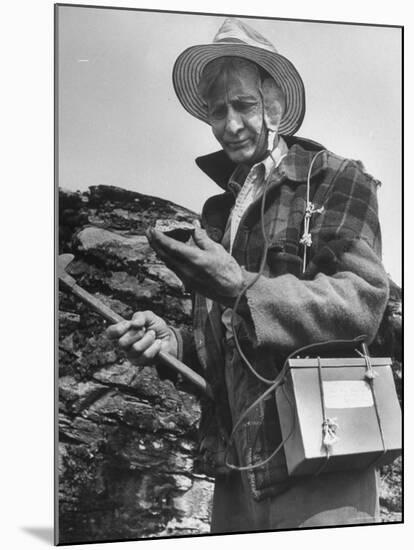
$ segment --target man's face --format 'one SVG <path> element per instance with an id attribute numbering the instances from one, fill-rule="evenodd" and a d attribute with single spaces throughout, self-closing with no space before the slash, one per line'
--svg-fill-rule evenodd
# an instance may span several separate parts
<path id="1" fill-rule="evenodd" d="M 232 162 L 251 164 L 261 159 L 266 151 L 266 133 L 262 131 L 263 123 L 263 114 L 262 99 L 258 87 L 257 75 L 247 69 L 239 69 L 219 76 L 217 80 L 210 90 L 207 99 L 208 114 L 213 133 Z"/>

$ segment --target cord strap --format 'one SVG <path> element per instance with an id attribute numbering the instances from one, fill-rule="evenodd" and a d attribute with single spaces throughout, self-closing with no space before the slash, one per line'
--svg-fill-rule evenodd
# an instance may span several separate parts
<path id="1" fill-rule="evenodd" d="M 322 424 L 322 445 L 325 450 L 325 460 L 320 468 L 315 474 L 317 477 L 326 467 L 331 455 L 333 445 L 339 440 L 337 433 L 339 426 L 337 422 L 337 418 L 331 418 L 327 416 L 322 371 L 321 360 L 320 356 L 317 357 L 318 375 L 321 403 L 323 423 Z"/>
<path id="2" fill-rule="evenodd" d="M 310 222 L 313 214 L 318 213 L 322 213 L 324 210 L 324 206 L 316 209 L 314 204 L 310 200 L 310 182 L 312 170 L 315 162 L 318 156 L 325 152 L 325 150 L 321 150 L 316 153 L 312 159 L 308 172 L 307 177 L 306 200 L 306 205 L 304 223 L 304 231 L 300 240 L 300 244 L 304 245 L 302 273 L 304 273 L 306 269 L 307 259 L 307 249 L 311 247 L 312 243 L 312 237 L 310 231 Z"/>
<path id="3" fill-rule="evenodd" d="M 375 464 L 387 451 L 385 443 L 385 440 L 382 423 L 379 411 L 378 403 L 376 395 L 375 386 L 375 378 L 378 376 L 376 372 L 372 367 L 371 359 L 369 355 L 368 349 L 365 343 L 362 344 L 363 354 L 358 349 L 357 351 L 360 356 L 364 358 L 366 366 L 364 377 L 370 387 L 373 399 L 374 407 L 375 412 L 380 434 L 382 446 L 382 452 L 371 464 L 371 466 Z"/>
<path id="4" fill-rule="evenodd" d="M 317 357 L 318 367 L 318 375 L 321 401 L 323 422 L 322 423 L 322 430 L 323 436 L 322 443 L 325 449 L 327 459 L 331 458 L 330 457 L 333 445 L 339 440 L 337 433 L 339 426 L 337 422 L 337 418 L 331 418 L 327 416 L 324 389 L 322 373 L 321 361 L 320 356 Z"/>

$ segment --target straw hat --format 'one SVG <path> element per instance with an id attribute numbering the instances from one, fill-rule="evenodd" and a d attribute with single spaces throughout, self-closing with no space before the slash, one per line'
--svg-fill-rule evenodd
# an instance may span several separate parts
<path id="1" fill-rule="evenodd" d="M 305 112 L 305 94 L 303 82 L 298 72 L 290 61 L 278 53 L 274 46 L 264 37 L 245 23 L 235 18 L 228 18 L 224 22 L 211 43 L 189 47 L 177 58 L 173 70 L 173 82 L 176 93 L 182 105 L 190 114 L 203 121 L 208 123 L 207 112 L 202 100 L 198 93 L 198 84 L 205 65 L 214 59 L 225 56 L 232 56 L 241 57 L 254 62 L 266 70 L 285 94 L 286 102 L 286 109 L 279 128 L 279 134 L 292 135 L 300 128 Z"/>

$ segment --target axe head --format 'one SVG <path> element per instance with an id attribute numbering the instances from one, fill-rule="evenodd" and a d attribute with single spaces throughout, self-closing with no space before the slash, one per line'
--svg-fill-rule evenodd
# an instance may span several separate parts
<path id="1" fill-rule="evenodd" d="M 69 275 L 66 271 L 67 266 L 71 263 L 74 258 L 73 254 L 66 253 L 59 255 L 57 264 L 57 268 L 58 278 L 67 286 L 72 287 L 76 282 L 74 278 Z"/>

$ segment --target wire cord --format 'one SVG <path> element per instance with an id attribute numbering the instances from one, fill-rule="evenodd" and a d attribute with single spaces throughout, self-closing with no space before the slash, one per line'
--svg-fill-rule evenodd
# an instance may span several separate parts
<path id="1" fill-rule="evenodd" d="M 268 177 L 264 183 L 264 188 L 261 200 L 260 214 L 261 232 L 264 244 L 258 273 L 242 290 L 237 297 L 233 306 L 231 314 L 231 325 L 235 348 L 242 361 L 254 376 L 263 383 L 269 386 L 240 416 L 235 424 L 229 437 L 225 455 L 225 465 L 231 469 L 241 471 L 251 470 L 264 466 L 277 455 L 294 432 L 296 425 L 296 412 L 293 404 L 284 385 L 289 366 L 289 360 L 294 356 L 321 345 L 320 343 L 305 346 L 294 351 L 287 357 L 281 370 L 275 379 L 266 378 L 257 372 L 241 348 L 237 332 L 236 321 L 237 311 L 241 301 L 248 291 L 257 281 L 263 275 L 267 260 L 270 243 L 265 226 L 265 216 L 266 200 L 270 178 Z M 292 426 L 288 434 L 270 455 L 263 460 L 254 464 L 240 465 L 232 464 L 229 460 L 229 454 L 234 442 L 235 434 L 249 414 L 274 392 L 275 401 L 277 397 L 277 391 L 281 387 L 292 412 Z M 310 218 L 313 212 L 313 205 L 310 201 L 310 180 L 312 169 L 316 159 L 323 151 L 319 151 L 312 160 L 309 168 L 307 180 L 305 229 L 309 234 L 309 226 Z M 260 423 L 252 447 L 252 457 L 261 425 Z M 280 163 L 283 157 L 277 163 L 271 151 L 269 152 L 275 167 Z M 306 251 L 309 244 L 304 246 L 304 254 L 303 263 L 306 267 Z M 330 342 L 343 343 L 344 339 Z M 269 145 L 272 140 L 268 139 Z"/>

